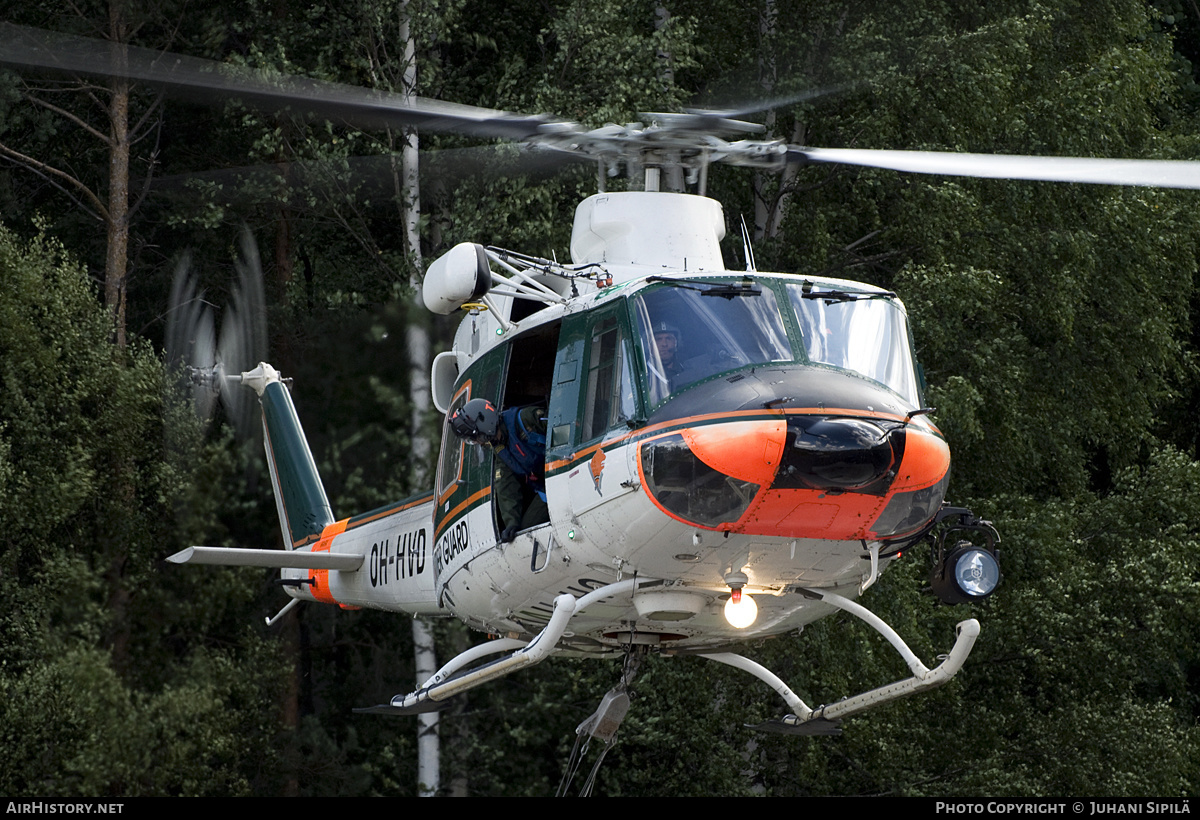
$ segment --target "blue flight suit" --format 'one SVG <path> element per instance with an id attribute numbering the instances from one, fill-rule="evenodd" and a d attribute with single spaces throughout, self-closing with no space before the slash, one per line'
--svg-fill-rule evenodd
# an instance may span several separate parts
<path id="1" fill-rule="evenodd" d="M 504 432 L 504 442 L 491 444 L 494 454 L 492 491 L 495 497 L 502 541 L 510 541 L 517 531 L 549 520 L 545 491 L 545 474 L 546 416 L 544 408 L 535 406 L 508 409 L 501 413 L 501 425 Z"/>

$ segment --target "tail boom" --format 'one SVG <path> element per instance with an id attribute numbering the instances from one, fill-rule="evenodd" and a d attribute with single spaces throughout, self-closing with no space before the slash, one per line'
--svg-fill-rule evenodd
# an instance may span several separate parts
<path id="1" fill-rule="evenodd" d="M 440 612 L 434 591 L 434 571 L 432 559 L 434 494 L 430 491 L 364 514 L 336 521 L 291 398 L 277 371 L 270 364 L 262 363 L 237 378 L 258 394 L 263 408 L 265 447 L 286 550 L 262 550 L 192 547 L 168 558 L 173 563 L 212 564 L 279 568 L 286 591 L 295 599 L 336 604 L 347 609 L 370 608 L 418 614 L 434 614 Z"/>
<path id="2" fill-rule="evenodd" d="M 434 590 L 432 523 L 434 495 L 430 492 L 328 526 L 315 544 L 302 550 L 335 559 L 351 555 L 362 562 L 357 570 L 348 572 L 332 568 L 289 568 L 282 571 L 284 580 L 297 582 L 287 590 L 293 597 L 336 604 L 346 608 L 369 608 L 417 614 L 436 614 L 440 612 Z"/>

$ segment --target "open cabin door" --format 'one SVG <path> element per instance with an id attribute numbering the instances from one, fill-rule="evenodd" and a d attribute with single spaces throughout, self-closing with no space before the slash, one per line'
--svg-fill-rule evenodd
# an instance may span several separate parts
<path id="1" fill-rule="evenodd" d="M 507 353 L 501 392 L 495 403 L 502 414 L 523 408 L 536 408 L 535 415 L 543 424 L 551 397 L 551 388 L 554 365 L 554 352 L 557 348 L 561 322 L 556 321 L 532 328 L 513 337 L 504 347 Z M 492 460 L 493 492 L 493 518 L 498 535 L 510 526 L 519 526 L 522 530 L 537 529 L 550 523 L 545 501 L 525 483 L 518 485 L 521 495 L 520 506 L 522 521 L 511 521 L 507 519 L 515 516 L 512 499 L 499 490 L 510 469 L 497 453 L 489 453 Z M 544 456 L 539 466 L 544 474 Z M 509 481 L 508 494 L 513 491 Z"/>
<path id="2" fill-rule="evenodd" d="M 490 554 L 485 563 L 506 560 L 497 548 L 505 523 L 498 515 L 494 487 L 496 471 L 508 469 L 490 447 L 475 444 L 458 437 L 448 421 L 454 413 L 472 399 L 485 399 L 502 412 L 510 407 L 535 406 L 545 407 L 549 397 L 559 323 L 554 321 L 511 337 L 479 357 L 461 376 L 448 403 L 436 478 L 435 544 L 435 571 L 439 597 L 449 595 L 454 588 L 460 596 L 467 589 L 455 587 L 454 577 L 469 566 L 484 566 L 474 563 Z M 531 531 L 547 526 L 549 522 L 540 522 Z"/>

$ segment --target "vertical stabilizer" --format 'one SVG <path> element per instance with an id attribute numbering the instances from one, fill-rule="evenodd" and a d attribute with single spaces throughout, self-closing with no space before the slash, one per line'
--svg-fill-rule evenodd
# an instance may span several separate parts
<path id="1" fill-rule="evenodd" d="M 264 440 L 270 474 L 285 544 L 290 549 L 316 541 L 326 527 L 335 521 L 312 455 L 287 388 L 282 384 L 278 372 L 268 364 L 262 363 L 256 368 L 241 375 L 242 383 L 258 392 L 263 410 Z"/>

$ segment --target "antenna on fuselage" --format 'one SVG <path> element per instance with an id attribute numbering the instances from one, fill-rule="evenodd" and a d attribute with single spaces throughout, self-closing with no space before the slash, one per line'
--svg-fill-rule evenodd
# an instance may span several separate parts
<path id="1" fill-rule="evenodd" d="M 746 222 L 743 215 L 741 218 L 741 231 L 743 240 L 746 265 L 747 272 L 755 272 L 756 268 L 750 236 Z"/>

